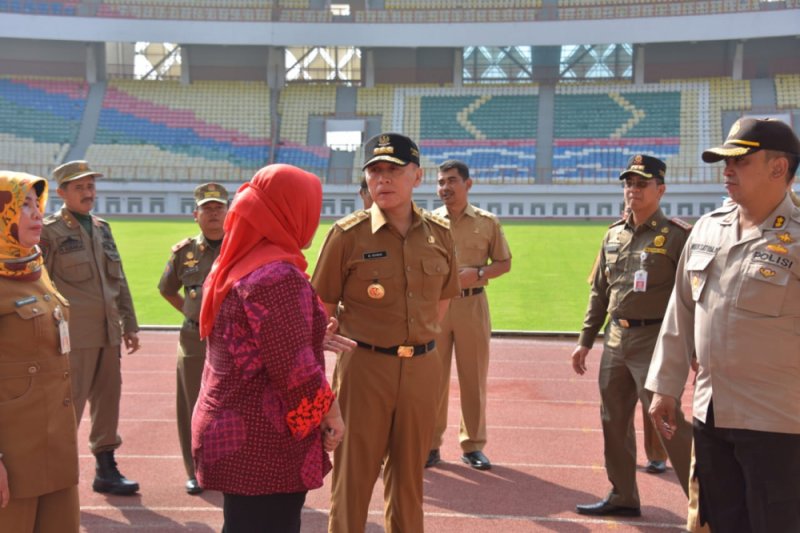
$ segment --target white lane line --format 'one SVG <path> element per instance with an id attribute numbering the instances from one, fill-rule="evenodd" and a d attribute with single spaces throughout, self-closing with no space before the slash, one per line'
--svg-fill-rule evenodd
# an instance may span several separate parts
<path id="1" fill-rule="evenodd" d="M 629 527 L 643 527 L 672 530 L 681 528 L 681 524 L 677 523 L 651 522 L 640 520 L 627 520 L 621 521 L 604 519 L 555 517 L 534 515 L 510 515 L 477 513 L 472 514 L 448 512 L 426 511 L 425 518 L 463 519 L 468 520 L 493 520 L 521 522 L 604 525 L 613 528 L 622 526 Z M 81 511 L 90 512 L 134 512 L 189 513 L 208 513 L 221 514 L 222 510 L 218 507 L 184 507 L 154 506 L 150 507 L 140 506 L 81 506 Z M 329 514 L 329 508 L 323 508 L 305 507 L 302 512 L 306 514 Z M 152 524 L 120 524 L 118 529 L 145 529 L 153 526 Z M 369 516 L 382 518 L 384 514 L 382 510 L 369 510 Z"/>

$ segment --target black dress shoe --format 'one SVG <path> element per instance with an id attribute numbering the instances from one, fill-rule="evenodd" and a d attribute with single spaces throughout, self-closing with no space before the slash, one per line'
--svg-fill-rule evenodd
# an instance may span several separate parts
<path id="1" fill-rule="evenodd" d="M 604 500 L 595 504 L 576 505 L 576 510 L 578 514 L 597 516 L 612 516 L 635 517 L 641 516 L 640 508 L 636 507 L 625 507 L 612 504 L 607 501 L 609 500 Z"/>
<path id="2" fill-rule="evenodd" d="M 434 466 L 441 461 L 439 449 L 432 449 L 429 453 L 427 460 L 425 464 L 425 468 L 429 468 Z"/>
<path id="3" fill-rule="evenodd" d="M 666 472 L 666 461 L 648 461 L 647 466 L 646 464 L 645 470 L 647 473 L 656 474 L 661 474 Z"/>
<path id="4" fill-rule="evenodd" d="M 482 451 L 478 450 L 479 451 L 468 452 L 464 453 L 461 458 L 464 463 L 469 464 L 473 468 L 480 470 L 488 470 L 491 468 L 491 464 L 488 458 L 484 455 Z"/>
<path id="5" fill-rule="evenodd" d="M 200 494 L 205 490 L 200 486 L 198 482 L 195 478 L 191 478 L 186 481 L 185 485 L 185 489 L 188 494 L 192 495 L 196 495 Z"/>

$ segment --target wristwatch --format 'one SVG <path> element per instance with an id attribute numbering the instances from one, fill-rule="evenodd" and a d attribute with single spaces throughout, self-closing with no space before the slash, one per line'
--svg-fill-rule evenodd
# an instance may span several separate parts
<path id="1" fill-rule="evenodd" d="M 483 267 L 479 267 L 477 270 L 477 275 L 478 279 L 482 279 L 484 276 L 484 274 L 485 272 Z"/>

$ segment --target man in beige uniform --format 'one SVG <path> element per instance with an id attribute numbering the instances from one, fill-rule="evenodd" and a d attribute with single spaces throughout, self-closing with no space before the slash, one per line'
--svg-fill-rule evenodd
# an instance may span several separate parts
<path id="1" fill-rule="evenodd" d="M 511 253 L 498 219 L 492 214 L 469 204 L 468 194 L 473 182 L 466 164 L 456 160 L 447 160 L 439 166 L 437 193 L 445 204 L 433 213 L 448 219 L 456 245 L 461 294 L 452 300 L 437 337 L 438 352 L 442 359 L 442 378 L 437 419 L 430 452 L 425 467 L 431 467 L 440 461 L 440 448 L 447 425 L 448 403 L 452 355 L 454 347 L 460 389 L 461 417 L 459 440 L 463 452 L 462 461 L 479 470 L 491 469 L 490 461 L 482 451 L 486 443 L 486 394 L 491 326 L 488 302 L 484 288 L 490 279 L 503 275 L 511 269 Z"/>
<path id="2" fill-rule="evenodd" d="M 122 266 L 120 255 L 107 222 L 91 214 L 95 199 L 95 178 L 103 175 L 91 170 L 85 161 L 72 161 L 55 168 L 52 174 L 58 185 L 57 193 L 65 201 L 61 211 L 45 218 L 41 242 L 47 269 L 59 292 L 68 299 L 71 309 L 69 328 L 72 349 L 70 355 L 72 386 L 76 416 L 79 422 L 88 399 L 91 415 L 90 448 L 96 459 L 96 475 L 92 488 L 98 492 L 127 495 L 139 490 L 139 483 L 126 479 L 117 468 L 113 452 L 122 444 L 118 429 L 121 388 L 120 343 L 124 341 L 129 354 L 139 350 L 138 326 L 130 293 Z"/>
<path id="3" fill-rule="evenodd" d="M 655 393 L 650 412 L 664 437 L 673 438 L 677 405 L 688 375 L 692 353 L 696 352 L 699 365 L 693 403 L 696 474 L 700 489 L 700 518 L 718 532 L 800 532 L 800 337 L 800 209 L 794 205 L 786 187 L 792 184 L 800 159 L 800 141 L 789 126 L 777 120 L 743 118 L 734 124 L 724 144 L 707 150 L 701 155 L 707 163 L 725 160 L 724 181 L 732 202 L 698 219 L 678 266 L 676 280 L 645 386 Z"/>
<path id="4" fill-rule="evenodd" d="M 599 330 L 610 316 L 605 328 L 605 339 L 599 374 L 599 381 L 606 471 L 612 487 L 607 497 L 598 503 L 576 506 L 577 513 L 589 515 L 640 516 L 640 504 L 636 478 L 636 446 L 633 422 L 637 399 L 649 408 L 650 396 L 643 388 L 661 322 L 674 281 L 675 269 L 689 231 L 689 226 L 679 220 L 666 218 L 658 205 L 665 191 L 664 179 L 667 166 L 658 159 L 645 155 L 634 155 L 620 176 L 631 212 L 628 217 L 612 224 L 604 239 L 581 335 L 572 356 L 572 367 L 580 376 L 586 372 L 586 358 Z M 677 438 L 666 443 L 666 448 L 682 486 L 687 491 L 691 443 L 691 426 L 681 418 Z"/>
<path id="5" fill-rule="evenodd" d="M 192 414 L 199 392 L 205 358 L 206 342 L 199 337 L 199 317 L 201 305 L 203 283 L 219 253 L 224 233 L 223 227 L 228 205 L 228 193 L 224 187 L 215 183 L 206 183 L 195 188 L 194 195 L 196 206 L 193 215 L 201 230 L 199 235 L 181 241 L 172 247 L 172 253 L 158 285 L 161 295 L 174 307 L 184 315 L 178 346 L 176 403 L 178 432 L 184 463 L 188 478 L 185 487 L 188 494 L 199 494 L 203 491 L 195 477 L 191 443 L 191 422 Z"/>
<path id="6" fill-rule="evenodd" d="M 335 452 L 329 527 L 331 533 L 364 533 L 374 483 L 384 463 L 385 530 L 389 533 L 423 533 L 423 469 L 432 435 L 441 369 L 435 338 L 450 298 L 460 293 L 452 238 L 447 220 L 417 208 L 412 201 L 412 192 L 422 181 L 418 147 L 410 138 L 393 132 L 372 137 L 365 145 L 364 170 L 374 203 L 369 210 L 359 210 L 334 224 L 323 244 L 312 282 L 331 315 L 338 309 L 339 333 L 358 342 L 354 351 L 339 355 L 335 371 L 339 379 L 335 386 L 346 428 L 344 440 Z"/>

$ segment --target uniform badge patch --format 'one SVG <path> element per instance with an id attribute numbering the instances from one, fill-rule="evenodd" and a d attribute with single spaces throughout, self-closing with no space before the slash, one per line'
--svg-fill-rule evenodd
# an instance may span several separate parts
<path id="1" fill-rule="evenodd" d="M 782 245 L 780 244 L 769 244 L 767 247 L 769 250 L 780 254 L 786 254 L 788 253 L 788 249 Z"/>
<path id="2" fill-rule="evenodd" d="M 786 220 L 785 217 L 781 216 L 777 216 L 772 226 L 774 228 L 782 228 L 785 224 Z"/>
<path id="3" fill-rule="evenodd" d="M 385 290 L 383 286 L 379 283 L 376 282 L 369 285 L 367 289 L 367 293 L 370 298 L 375 299 L 382 299 L 385 295 Z"/>
<path id="4" fill-rule="evenodd" d="M 388 257 L 388 255 L 387 251 L 374 251 L 372 252 L 364 252 L 362 255 L 363 259 L 368 260 L 383 258 Z"/>
<path id="5" fill-rule="evenodd" d="M 789 244 L 794 242 L 794 240 L 788 232 L 783 232 L 785 233 L 778 234 L 777 237 L 781 242 Z"/>
<path id="6" fill-rule="evenodd" d="M 70 236 L 65 239 L 58 244 L 57 254 L 64 254 L 76 252 L 81 251 L 85 249 L 83 242 L 79 239 L 74 238 Z"/>
<path id="7" fill-rule="evenodd" d="M 662 247 L 665 243 L 666 239 L 663 235 L 659 235 L 655 237 L 653 242 L 654 246 L 658 247 Z"/>
<path id="8" fill-rule="evenodd" d="M 768 278 L 773 277 L 776 273 L 776 271 L 772 269 L 764 267 L 759 268 L 759 272 L 763 277 Z"/>

